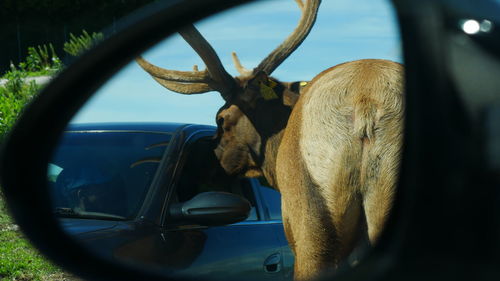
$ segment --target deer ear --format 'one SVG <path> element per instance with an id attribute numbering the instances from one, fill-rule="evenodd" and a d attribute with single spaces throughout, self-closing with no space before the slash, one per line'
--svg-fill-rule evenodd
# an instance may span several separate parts
<path id="1" fill-rule="evenodd" d="M 265 100 L 269 100 L 278 99 L 279 97 L 277 94 L 275 89 L 278 84 L 278 83 L 270 78 L 269 77 L 264 71 L 258 71 L 250 81 L 248 82 L 251 87 L 255 89 L 258 89 L 258 93 L 260 97 L 264 98 Z"/>
<path id="2" fill-rule="evenodd" d="M 298 94 L 302 93 L 304 88 L 308 85 L 308 82 L 306 81 L 295 81 L 297 82 L 293 82 L 289 83 L 286 85 L 287 89 L 297 94 Z"/>
<path id="3" fill-rule="evenodd" d="M 254 74 L 252 78 L 249 81 L 249 83 L 253 85 L 258 84 L 258 83 L 267 81 L 267 80 L 269 77 L 266 72 L 260 70 L 255 74 Z"/>
<path id="4" fill-rule="evenodd" d="M 274 88 L 279 84 L 269 77 L 265 71 L 259 71 L 255 74 L 246 82 L 245 89 L 240 96 L 243 100 L 251 106 L 255 106 L 256 101 L 261 99 L 268 100 L 278 99 L 279 97 Z"/>
<path id="5" fill-rule="evenodd" d="M 283 104 L 287 106 L 293 107 L 296 103 L 299 97 L 299 96 L 303 91 L 306 86 L 307 86 L 308 82 L 304 81 L 295 81 L 297 82 L 281 83 L 285 86 L 285 90 L 283 92 Z"/>

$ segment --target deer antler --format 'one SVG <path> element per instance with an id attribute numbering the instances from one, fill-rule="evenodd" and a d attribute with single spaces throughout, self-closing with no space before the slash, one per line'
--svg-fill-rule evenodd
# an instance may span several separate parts
<path id="1" fill-rule="evenodd" d="M 152 76 L 163 80 L 172 81 L 182 82 L 203 83 L 208 83 L 210 80 L 209 72 L 208 74 L 207 70 L 202 71 L 198 71 L 196 67 L 193 71 L 180 71 L 164 69 L 157 66 L 153 65 L 144 59 L 144 58 L 140 56 L 136 58 L 136 62 L 145 70 Z"/>
<path id="2" fill-rule="evenodd" d="M 165 69 L 152 65 L 141 57 L 136 58 L 137 63 L 152 76 L 159 83 L 168 89 L 183 94 L 197 94 L 215 90 L 221 93 L 222 97 L 228 101 L 237 86 L 235 80 L 224 68 L 219 58 L 214 50 L 193 25 L 189 25 L 178 32 L 183 38 L 196 52 L 201 58 L 207 67 L 205 71 L 199 71 L 195 65 L 193 71 L 178 71 Z M 255 68 L 251 71 L 243 67 L 235 53 L 232 54 L 236 68 L 241 75 L 248 76 L 261 70 L 265 72 L 269 75 L 302 43 L 309 33 L 316 20 L 317 13 L 321 0 L 308 0 L 305 5 L 301 0 L 295 0 L 302 12 L 302 16 L 295 30 L 289 35 L 285 41 L 272 52 Z"/>
<path id="3" fill-rule="evenodd" d="M 183 94 L 197 94 L 215 90 L 219 92 L 226 99 L 230 97 L 232 91 L 235 86 L 235 82 L 233 77 L 227 73 L 216 53 L 210 45 L 196 29 L 193 25 L 189 25 L 178 32 L 184 39 L 197 53 L 202 59 L 207 67 L 205 71 L 198 71 L 197 66 L 194 67 L 193 71 L 178 71 L 161 68 L 151 64 L 141 57 L 136 58 L 136 62 L 156 80 L 160 84 L 170 90 Z"/>
<path id="4" fill-rule="evenodd" d="M 193 71 L 179 71 L 166 69 L 153 65 L 140 56 L 136 58 L 136 62 L 160 84 L 166 88 L 172 91 L 183 94 L 199 94 L 214 90 L 207 84 L 211 81 L 211 79 L 207 70 L 202 71 L 198 71 L 197 67 L 195 66 Z"/>
<path id="5" fill-rule="evenodd" d="M 208 84 L 214 88 L 212 89 L 219 91 L 225 100 L 230 97 L 233 89 L 236 85 L 234 78 L 225 70 L 218 56 L 212 47 L 192 24 L 190 24 L 180 31 L 178 32 L 183 38 L 196 52 L 202 59 L 207 67 L 209 73 L 212 81 L 213 82 Z"/>
<path id="6" fill-rule="evenodd" d="M 232 56 L 233 62 L 238 72 L 243 76 L 249 76 L 254 72 L 251 70 L 247 69 L 244 67 L 242 65 L 236 53 L 234 52 L 232 52 Z"/>
<path id="7" fill-rule="evenodd" d="M 255 73 L 261 70 L 265 72 L 269 75 L 302 43 L 309 33 L 316 20 L 318 10 L 321 0 L 310 0 L 305 4 L 300 0 L 295 0 L 302 11 L 302 15 L 299 23 L 291 35 L 289 35 L 287 39 L 267 56 L 253 71 Z"/>
<path id="8" fill-rule="evenodd" d="M 200 94 L 205 93 L 211 91 L 215 90 L 207 84 L 203 83 L 192 83 L 190 84 L 177 82 L 173 82 L 155 77 L 153 75 L 153 79 L 156 80 L 159 84 L 172 91 L 183 94 Z"/>

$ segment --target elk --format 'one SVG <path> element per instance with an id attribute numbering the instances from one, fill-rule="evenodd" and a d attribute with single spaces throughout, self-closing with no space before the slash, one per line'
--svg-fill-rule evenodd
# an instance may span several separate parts
<path id="1" fill-rule="evenodd" d="M 402 141 L 403 119 L 403 67 L 398 63 L 377 59 L 366 59 L 343 63 L 323 71 L 303 87 L 298 83 L 281 82 L 269 76 L 306 38 L 315 22 L 321 0 L 310 0 L 305 3 L 296 0 L 302 12 L 299 24 L 284 42 L 269 54 L 258 66 L 251 70 L 244 68 L 234 52 L 233 60 L 240 75 L 234 78 L 227 73 L 214 50 L 192 24 L 179 32 L 205 63 L 207 70 L 199 71 L 196 65 L 193 71 L 179 71 L 164 69 L 153 65 L 141 57 L 136 58 L 137 63 L 158 82 L 168 89 L 181 94 L 197 94 L 217 90 L 226 102 L 216 114 L 217 129 L 215 153 L 226 173 L 253 177 L 262 176 L 282 194 L 282 214 L 286 237 L 295 256 L 294 279 L 301 280 L 312 278 L 322 271 L 335 269 L 354 248 L 360 237 L 368 237 L 371 244 L 376 243 L 391 210 L 396 187 Z"/>

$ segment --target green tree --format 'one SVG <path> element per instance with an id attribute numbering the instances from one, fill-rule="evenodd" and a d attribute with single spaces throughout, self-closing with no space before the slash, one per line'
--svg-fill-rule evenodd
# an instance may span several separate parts
<path id="1" fill-rule="evenodd" d="M 70 33 L 70 40 L 64 44 L 64 51 L 73 56 L 79 56 L 84 52 L 92 48 L 97 44 L 104 39 L 104 35 L 100 32 L 98 33 L 94 32 L 90 35 L 86 30 L 82 30 L 82 34 L 78 36 L 73 35 L 75 34 Z"/>
<path id="2" fill-rule="evenodd" d="M 7 80 L 3 86 L 0 86 L 0 139 L 2 142 L 6 134 L 12 127 L 26 105 L 36 94 L 41 87 L 33 81 L 26 83 L 24 79 L 26 78 L 27 74 L 23 71 L 16 68 L 15 66 L 11 65 L 11 70 L 6 73 L 3 78 Z"/>

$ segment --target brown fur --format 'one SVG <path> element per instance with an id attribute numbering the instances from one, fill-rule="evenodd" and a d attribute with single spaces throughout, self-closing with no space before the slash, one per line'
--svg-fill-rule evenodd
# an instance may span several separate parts
<path id="1" fill-rule="evenodd" d="M 313 276 L 326 267 L 334 267 L 351 252 L 356 244 L 359 232 L 365 229 L 362 222 L 366 221 L 369 238 L 372 244 L 378 239 L 391 208 L 396 186 L 402 137 L 402 67 L 390 62 L 374 60 L 366 60 L 340 65 L 321 74 L 311 82 L 311 86 L 295 107 L 285 131 L 277 157 L 277 168 L 278 184 L 283 197 L 283 217 L 292 227 L 287 230 L 287 236 L 296 241 L 294 251 L 296 258 L 295 279 L 305 279 Z M 338 116 L 332 116 L 339 123 L 327 124 L 323 123 L 316 129 L 325 131 L 332 130 L 340 139 L 338 144 L 327 149 L 338 151 L 333 170 L 328 175 L 330 181 L 325 187 L 313 181 L 302 157 L 297 153 L 301 140 L 315 137 L 302 134 L 303 117 L 311 119 L 309 125 L 319 121 L 317 116 L 304 116 L 303 104 L 316 97 L 312 93 L 315 81 L 320 81 L 322 76 L 336 69 L 340 75 L 350 76 L 339 86 L 332 82 L 330 95 L 340 95 L 337 105 L 339 109 L 331 111 Z M 325 206 L 327 210 L 321 210 L 323 218 L 310 214 L 317 206 L 297 207 L 316 200 L 320 206 Z M 325 256 L 317 256 L 317 252 L 324 252 L 326 247 L 329 251 Z M 349 68 L 357 70 L 353 74 L 349 75 Z M 317 191 L 313 193 L 303 189 L 313 189 Z M 312 201 L 310 195 L 320 197 Z"/>
<path id="2" fill-rule="evenodd" d="M 402 65 L 382 60 L 360 60 L 339 65 L 321 73 L 309 83 L 299 98 L 283 84 L 277 100 L 263 100 L 255 86 L 269 78 L 260 74 L 241 80 L 242 93 L 229 102 L 218 112 L 220 142 L 215 152 L 221 163 L 228 173 L 237 173 L 249 176 L 263 176 L 282 193 L 282 211 L 286 236 L 295 255 L 295 279 L 308 279 L 325 270 L 332 270 L 351 253 L 363 231 L 372 244 L 377 241 L 391 208 L 396 186 L 402 137 L 403 104 L 402 85 Z M 294 103 L 288 105 L 286 96 L 294 97 Z"/>
<path id="3" fill-rule="evenodd" d="M 295 30 L 252 71 L 244 69 L 234 53 L 233 59 L 241 76 L 234 78 L 227 73 L 214 50 L 192 24 L 179 31 L 182 36 L 200 56 L 208 68 L 201 72 L 196 67 L 190 72 L 169 70 L 156 67 L 142 58 L 136 60 L 155 80 L 168 89 L 183 94 L 203 93 L 213 90 L 219 91 L 226 103 L 216 115 L 218 126 L 216 156 L 227 173 L 253 177 L 264 176 L 270 184 L 282 193 L 282 212 L 286 236 L 295 254 L 295 279 L 308 279 L 325 270 L 333 270 L 351 253 L 360 237 L 368 237 L 371 243 L 375 243 L 380 235 L 391 209 L 397 180 L 403 125 L 402 65 L 384 60 L 361 60 L 341 64 L 324 71 L 305 86 L 301 82 L 283 83 L 268 76 L 304 41 L 315 22 L 321 0 L 296 1 L 303 13 Z"/>

